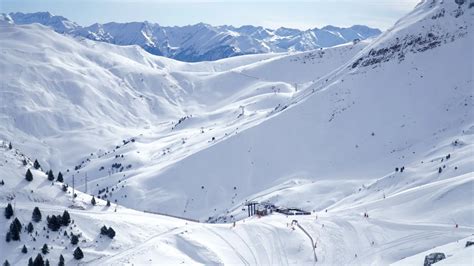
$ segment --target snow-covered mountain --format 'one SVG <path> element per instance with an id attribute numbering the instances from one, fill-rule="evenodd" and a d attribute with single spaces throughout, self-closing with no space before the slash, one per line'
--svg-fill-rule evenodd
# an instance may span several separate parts
<path id="1" fill-rule="evenodd" d="M 82 262 L 93 264 L 159 263 L 174 264 L 312 264 L 316 258 L 322 265 L 401 265 L 422 264 L 425 255 L 435 251 L 446 252 L 446 264 L 472 265 L 474 258 L 470 248 L 463 246 L 474 234 L 474 187 L 473 42 L 474 1 L 421 1 L 413 11 L 376 39 L 305 52 L 239 56 L 211 62 L 187 63 L 149 54 L 137 46 L 120 46 L 59 34 L 41 25 L 16 25 L 4 17 L 0 26 L 0 70 L 3 76 L 0 91 L 0 140 L 0 178 L 6 182 L 0 186 L 0 203 L 15 205 L 15 216 L 25 225 L 30 221 L 33 207 L 38 206 L 47 215 L 58 214 L 68 209 L 76 226 L 60 229 L 82 235 L 79 245 L 86 255 Z M 20 254 L 23 243 L 38 250 L 45 242 L 53 248 L 46 258 L 55 263 L 61 253 L 68 263 L 75 263 L 68 237 L 41 229 L 47 224 L 43 221 L 34 226 L 40 236 L 21 233 L 21 241 L 0 242 L 0 257 L 21 265 L 38 252 Z M 245 204 L 249 200 L 310 211 L 311 215 L 289 216 L 277 214 L 247 218 Z M 69 188 L 63 193 L 60 183 L 47 181 L 44 171 L 62 172 Z M 112 240 L 100 235 L 100 226 L 113 226 L 118 235 Z M 0 239 L 4 239 L 12 221 L 1 216 Z M 71 204 L 73 177 L 78 196 Z M 33 158 L 38 159 L 43 169 L 32 169 Z M 24 178 L 28 168 L 35 178 L 29 183 Z M 181 217 L 177 219 L 141 211 L 166 214 Z M 98 205 L 91 206 L 92 194 Z M 209 224 L 204 221 L 231 223 Z"/>
<path id="2" fill-rule="evenodd" d="M 138 45 L 150 53 L 188 62 L 215 60 L 239 55 L 278 52 L 313 50 L 322 47 L 329 47 L 353 41 L 355 38 L 360 40 L 374 37 L 380 34 L 380 30 L 360 25 L 356 25 L 349 28 L 342 28 L 331 26 L 327 26 L 320 29 L 316 28 L 303 31 L 295 29 L 281 28 L 274 30 L 261 27 L 251 26 L 234 27 L 230 26 L 213 26 L 202 23 L 180 27 L 165 27 L 155 23 L 143 22 L 94 24 L 87 27 L 83 27 L 60 16 L 55 16 L 47 12 L 29 13 L 25 14 L 17 12 L 2 16 L 19 25 L 35 23 L 39 23 L 52 28 L 59 33 L 65 33 L 75 36 L 79 36 L 94 40 L 120 45 Z"/>

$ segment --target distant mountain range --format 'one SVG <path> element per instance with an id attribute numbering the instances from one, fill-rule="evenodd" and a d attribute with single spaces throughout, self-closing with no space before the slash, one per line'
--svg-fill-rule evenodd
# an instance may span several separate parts
<path id="1" fill-rule="evenodd" d="M 302 31 L 302 30 L 287 28 L 269 29 L 258 26 L 245 25 L 240 27 L 226 26 L 213 26 L 202 23 L 185 26 L 162 26 L 156 23 L 144 22 L 119 23 L 113 22 L 102 24 L 96 23 L 86 27 L 77 24 L 64 17 L 53 15 L 48 12 L 26 13 L 18 13 L 0 14 L 0 19 L 17 24 L 24 24 L 39 23 L 52 28 L 57 32 L 75 36 L 80 36 L 88 39 L 120 45 L 138 45 L 150 53 L 188 62 L 209 61 L 240 55 L 262 53 L 312 50 L 323 47 L 329 47 L 349 42 L 355 39 L 365 39 L 379 35 L 381 30 L 361 25 L 355 25 L 349 28 L 343 28 L 332 26 L 326 26 L 320 29 L 316 28 Z"/>

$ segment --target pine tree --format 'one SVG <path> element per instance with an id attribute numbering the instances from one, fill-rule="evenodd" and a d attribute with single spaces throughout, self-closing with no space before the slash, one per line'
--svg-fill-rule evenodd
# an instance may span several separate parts
<path id="1" fill-rule="evenodd" d="M 15 218 L 13 222 L 10 225 L 10 229 L 9 233 L 11 234 L 11 240 L 15 241 L 19 241 L 20 239 L 20 235 L 22 227 L 22 226 L 18 218 Z"/>
<path id="2" fill-rule="evenodd" d="M 101 229 L 100 232 L 101 235 L 107 235 L 108 228 L 104 225 Z"/>
<path id="3" fill-rule="evenodd" d="M 11 241 L 11 233 L 9 232 L 7 232 L 5 239 L 7 243 Z"/>
<path id="4" fill-rule="evenodd" d="M 112 227 L 109 227 L 107 231 L 107 236 L 108 234 L 109 238 L 113 239 L 114 238 L 116 234 L 114 230 L 113 231 Z"/>
<path id="5" fill-rule="evenodd" d="M 22 248 L 21 252 L 25 254 L 28 252 L 27 247 L 24 245 Z"/>
<path id="6" fill-rule="evenodd" d="M 10 151 L 11 150 L 13 149 L 12 143 L 10 142 L 8 147 Z"/>
<path id="7" fill-rule="evenodd" d="M 107 202 L 106 206 L 109 207 L 111 206 L 110 200 L 107 200 Z"/>
<path id="8" fill-rule="evenodd" d="M 14 212 L 11 204 L 9 203 L 8 203 L 4 213 L 6 219 L 10 219 L 13 216 Z"/>
<path id="9" fill-rule="evenodd" d="M 28 233 L 32 233 L 34 229 L 33 225 L 30 221 L 29 224 L 27 226 L 27 231 Z"/>
<path id="10" fill-rule="evenodd" d="M 5 184 L 3 178 L 0 182 L 0 185 L 4 186 L 3 185 Z"/>
<path id="11" fill-rule="evenodd" d="M 32 214 L 32 219 L 34 222 L 38 222 L 41 221 L 42 217 L 41 213 L 38 207 L 35 207 Z"/>
<path id="12" fill-rule="evenodd" d="M 22 162 L 23 166 L 26 166 L 28 164 L 26 159 L 23 159 Z"/>
<path id="13" fill-rule="evenodd" d="M 25 175 L 25 179 L 30 182 L 33 180 L 33 176 L 30 170 L 31 169 L 27 169 L 27 171 Z"/>
<path id="14" fill-rule="evenodd" d="M 79 260 L 83 258 L 84 256 L 82 250 L 78 247 L 77 247 L 74 252 L 73 255 L 76 260 Z"/>
<path id="15" fill-rule="evenodd" d="M 63 176 L 61 172 L 59 172 L 57 178 L 56 182 L 57 181 L 58 182 L 62 182 L 60 183 L 64 182 Z"/>
<path id="16" fill-rule="evenodd" d="M 31 257 L 30 257 L 28 261 L 28 266 L 33 266 L 33 261 Z"/>
<path id="17" fill-rule="evenodd" d="M 58 266 L 64 266 L 65 264 L 64 258 L 62 254 L 61 254 L 59 258 L 59 261 Z"/>
<path id="18" fill-rule="evenodd" d="M 8 260 L 5 260 L 4 264 L 3 262 L 3 266 L 10 266 L 10 264 Z"/>
<path id="19" fill-rule="evenodd" d="M 35 259 L 33 263 L 34 266 L 44 266 L 44 263 L 42 255 L 38 253 L 38 254 Z"/>
<path id="20" fill-rule="evenodd" d="M 44 255 L 48 254 L 49 253 L 49 249 L 47 245 L 48 244 L 44 244 L 41 250 Z"/>
<path id="21" fill-rule="evenodd" d="M 40 169 L 41 167 L 38 161 L 35 159 L 33 166 L 36 170 Z"/>
<path id="22" fill-rule="evenodd" d="M 70 216 L 67 210 L 66 209 L 63 213 L 61 220 L 62 225 L 67 226 L 69 225 L 71 221 Z"/>
<path id="23" fill-rule="evenodd" d="M 50 181 L 54 181 L 55 178 L 52 170 L 51 169 L 48 173 L 48 180 Z"/>
<path id="24" fill-rule="evenodd" d="M 46 258 L 45 265 L 46 266 L 50 266 L 49 260 L 47 259 Z"/>
<path id="25" fill-rule="evenodd" d="M 72 234 L 71 239 L 71 244 L 73 245 L 77 245 L 79 240 L 77 235 Z"/>
<path id="26" fill-rule="evenodd" d="M 63 192 L 67 192 L 67 188 L 69 187 L 65 184 L 62 185 L 62 190 Z"/>
<path id="27" fill-rule="evenodd" d="M 96 201 L 94 195 L 91 200 L 91 204 L 95 206 L 96 205 Z"/>
<path id="28" fill-rule="evenodd" d="M 47 220 L 47 224 L 48 228 L 52 230 L 53 231 L 58 231 L 61 226 L 61 220 L 62 220 L 61 216 L 57 216 L 53 215 L 50 218 L 48 215 Z"/>

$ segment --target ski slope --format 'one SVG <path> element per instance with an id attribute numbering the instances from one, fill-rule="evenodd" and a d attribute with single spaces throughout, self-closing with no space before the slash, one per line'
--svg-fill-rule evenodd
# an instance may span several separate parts
<path id="1" fill-rule="evenodd" d="M 66 179 L 71 182 L 73 168 L 81 166 L 75 173 L 79 184 L 83 185 L 86 172 L 90 181 L 98 181 L 90 186 L 97 190 L 112 183 L 135 176 L 145 176 L 150 179 L 149 173 L 159 171 L 190 155 L 211 146 L 267 119 L 275 114 L 275 108 L 288 102 L 298 90 L 308 86 L 316 79 L 327 74 L 341 62 L 348 60 L 368 44 L 363 42 L 356 45 L 350 44 L 330 49 L 305 53 L 245 56 L 238 60 L 234 58 L 213 62 L 187 64 L 152 56 L 134 47 L 121 47 L 87 41 L 79 41 L 60 35 L 38 25 L 4 25 L 2 47 L 10 53 L 4 53 L 5 86 L 2 92 L 5 107 L 2 116 L 2 138 L 14 140 L 15 145 L 37 157 L 45 169 L 60 169 L 66 173 Z M 156 189 L 138 180 L 138 187 L 131 187 L 135 206 L 142 204 L 140 198 L 149 193 L 144 188 Z M 290 79 L 286 70 L 280 66 L 286 65 L 293 68 L 303 69 L 308 75 L 295 76 Z M 112 173 L 110 166 L 114 163 L 120 163 L 126 166 L 131 165 L 124 178 L 123 173 Z M 24 50 L 32 54 L 30 62 L 23 62 Z M 68 66 L 49 67 L 64 60 L 68 62 Z M 124 146 L 122 142 L 132 139 L 137 140 Z M 115 152 L 116 146 L 122 146 L 120 152 Z M 271 80 L 270 73 L 280 78 Z M 42 53 L 47 46 L 47 57 Z M 176 125 L 183 116 L 185 121 Z M 153 211 L 157 209 L 142 208 Z"/>
<path id="2" fill-rule="evenodd" d="M 423 255 L 434 247 L 446 245 L 446 252 L 461 253 L 445 260 L 469 264 L 473 254 L 448 245 L 474 234 L 473 165 L 472 34 L 473 9 L 471 2 L 459 6 L 453 1 L 422 1 L 416 8 L 373 42 L 366 41 L 308 52 L 242 56 L 213 62 L 185 63 L 151 55 L 136 47 L 123 47 L 60 35 L 40 25 L 0 24 L 1 54 L 0 67 L 4 77 L 1 88 L 0 137 L 3 141 L 0 176 L 6 183 L 0 190 L 1 202 L 13 201 L 21 222 L 28 220 L 35 205 L 51 213 L 60 213 L 67 207 L 86 241 L 79 244 L 86 252 L 84 262 L 92 264 L 162 263 L 211 264 L 313 264 L 314 255 L 309 238 L 300 228 L 291 224 L 295 218 L 315 241 L 318 263 L 329 265 L 388 265 L 392 263 L 422 263 Z M 62 171 L 68 184 L 74 179 L 79 195 L 75 204 L 85 209 L 71 208 L 70 194 L 63 193 L 59 184 L 50 185 L 43 173 L 34 170 L 35 181 L 27 185 L 23 177 L 26 170 L 17 151 L 38 160 L 44 170 Z M 246 201 L 270 202 L 280 206 L 301 208 L 312 215 L 292 217 L 278 214 L 247 218 Z M 1 243 L 0 249 L 11 262 L 24 264 L 30 256 L 17 255 L 25 242 Z M 67 261 L 73 263 L 71 253 L 42 234 L 39 241 L 24 240 L 38 249 L 45 241 L 56 247 L 49 256 L 54 262 L 63 251 Z M 117 237 L 110 241 L 99 238 L 99 230 L 104 222 L 116 229 Z M 113 206 L 106 209 L 104 200 L 92 208 L 89 203 L 91 196 L 86 193 L 111 200 Z M 4 237 L 10 222 L 3 218 L 0 238 Z M 143 212 L 166 214 L 201 221 L 196 222 Z M 8 150 L 6 145 L 11 140 L 15 150 Z M 203 221 L 229 222 L 220 224 L 207 224 Z"/>
<path id="3" fill-rule="evenodd" d="M 427 251 L 411 256 L 393 264 L 394 266 L 399 265 L 406 265 L 415 264 L 424 259 L 424 256 L 434 252 L 441 252 L 446 254 L 447 259 L 438 262 L 437 265 L 472 265 L 473 261 L 472 252 L 472 247 L 465 247 L 466 241 L 472 241 L 473 237 L 468 237 L 442 246 L 436 247 Z"/>
<path id="4" fill-rule="evenodd" d="M 365 196 L 355 202 L 357 206 L 353 206 L 351 198 L 329 207 L 327 211 L 315 212 L 308 216 L 285 216 L 277 213 L 261 218 L 256 217 L 240 219 L 234 224 L 206 224 L 144 213 L 113 204 L 109 208 L 100 199 L 94 208 L 89 203 L 91 196 L 80 193 L 72 204 L 71 188 L 66 192 L 61 191 L 59 183 L 51 184 L 40 171 L 33 171 L 34 178 L 31 184 L 24 180 L 23 173 L 27 168 L 20 163 L 23 158 L 20 152 L 8 149 L 2 144 L 0 174 L 6 176 L 5 185 L 0 187 L 0 199 L 6 199 L 14 194 L 15 215 L 25 224 L 30 221 L 32 208 L 38 205 L 43 215 L 43 221 L 34 226 L 40 233 L 35 242 L 27 233 L 22 233 L 20 242 L 1 243 L 2 257 L 16 264 L 24 264 L 44 243 L 48 243 L 51 252 L 44 257 L 54 263 L 62 253 L 68 265 L 76 262 L 71 255 L 73 247 L 61 232 L 41 231 L 46 215 L 61 214 L 64 209 L 68 210 L 74 223 L 68 231 L 81 234 L 79 245 L 84 251 L 85 257 L 81 262 L 95 265 L 100 263 L 105 265 L 134 263 L 139 264 L 161 263 L 168 264 L 261 264 L 283 265 L 294 264 L 314 264 L 311 242 L 302 231 L 290 223 L 295 219 L 316 241 L 317 264 L 330 265 L 387 265 L 407 257 L 412 260 L 407 265 L 419 264 L 423 259 L 421 255 L 411 258 L 414 254 L 423 253 L 432 247 L 463 239 L 474 232 L 473 222 L 458 221 L 461 225 L 457 229 L 449 219 L 449 213 L 445 213 L 454 201 L 452 197 L 465 199 L 459 190 L 472 188 L 474 177 L 468 174 L 450 178 L 448 182 L 441 181 L 388 195 L 385 199 L 371 199 Z M 448 199 L 435 202 L 437 208 L 429 209 L 435 213 L 422 212 L 430 216 L 425 222 L 408 212 L 432 207 L 434 203 L 423 200 L 441 193 Z M 105 224 L 113 227 L 118 235 L 112 240 L 99 235 L 100 227 Z M 443 247 L 437 250 L 452 253 L 461 252 L 463 264 L 473 260 L 472 253 L 465 254 L 458 246 L 447 249 Z M 0 235 L 3 238 L 9 222 L 2 216 L 2 229 Z M 455 159 L 471 147 L 465 147 L 451 154 Z M 30 251 L 27 255 L 20 255 L 20 249 L 25 243 Z M 421 204 L 412 204 L 411 197 L 420 199 Z M 369 212 L 370 218 L 363 218 L 362 212 Z M 466 209 L 466 213 L 472 217 L 472 210 Z M 460 168 L 467 165 L 457 162 Z M 419 174 L 424 171 L 414 169 Z"/>

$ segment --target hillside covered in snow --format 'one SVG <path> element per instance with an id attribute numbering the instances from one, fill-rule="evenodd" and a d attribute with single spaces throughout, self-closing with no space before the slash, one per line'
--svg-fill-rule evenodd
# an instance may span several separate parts
<path id="1" fill-rule="evenodd" d="M 12 204 L 13 216 L 0 218 L 0 240 L 16 229 L 15 217 L 21 224 L 20 240 L 0 241 L 0 256 L 13 264 L 28 264 L 46 243 L 50 250 L 42 256 L 55 265 L 62 253 L 67 265 L 79 262 L 93 264 L 224 264 L 421 265 L 427 254 L 444 251 L 446 259 L 438 264 L 473 265 L 474 254 L 466 242 L 474 240 L 474 194 L 473 35 L 474 1 L 426 0 L 374 40 L 364 40 L 306 52 L 244 55 L 210 62 L 187 63 L 151 54 L 137 46 L 124 46 L 61 34 L 41 24 L 17 25 L 4 16 L 0 23 L 0 68 L 2 79 L 0 90 L 0 208 Z M 73 221 L 54 230 L 46 216 L 61 215 L 67 210 Z M 37 222 L 31 220 L 34 207 L 41 209 L 44 218 Z M 271 213 L 289 208 L 299 209 L 304 215 Z M 260 215 L 249 216 L 247 203 L 256 203 Z M 116 235 L 112 238 L 100 232 L 103 225 L 113 228 Z M 78 261 L 72 256 L 78 246 L 85 257 Z M 72 234 L 78 236 L 79 243 L 71 243 Z M 28 170 L 33 175 L 32 181 L 26 180 Z M 21 252 L 24 244 L 28 250 L 26 255 Z M 30 221 L 34 230 L 27 231 Z M 60 171 L 64 180 L 57 180 Z"/>
<path id="2" fill-rule="evenodd" d="M 361 25 L 357 25 L 347 28 L 342 28 L 328 25 L 320 29 L 316 28 L 303 31 L 289 28 L 269 29 L 258 26 L 245 25 L 240 27 L 226 26 L 212 26 L 204 23 L 179 27 L 162 26 L 156 23 L 144 22 L 117 23 L 113 22 L 102 24 L 96 23 L 89 26 L 81 26 L 61 16 L 56 16 L 47 12 L 27 13 L 16 12 L 2 15 L 4 20 L 20 25 L 38 23 L 52 28 L 57 32 L 103 42 L 119 45 L 137 45 L 152 54 L 189 62 L 217 60 L 239 55 L 312 50 L 323 47 L 329 47 L 350 42 L 356 39 L 361 40 L 377 36 L 382 32 L 377 29 Z"/>

